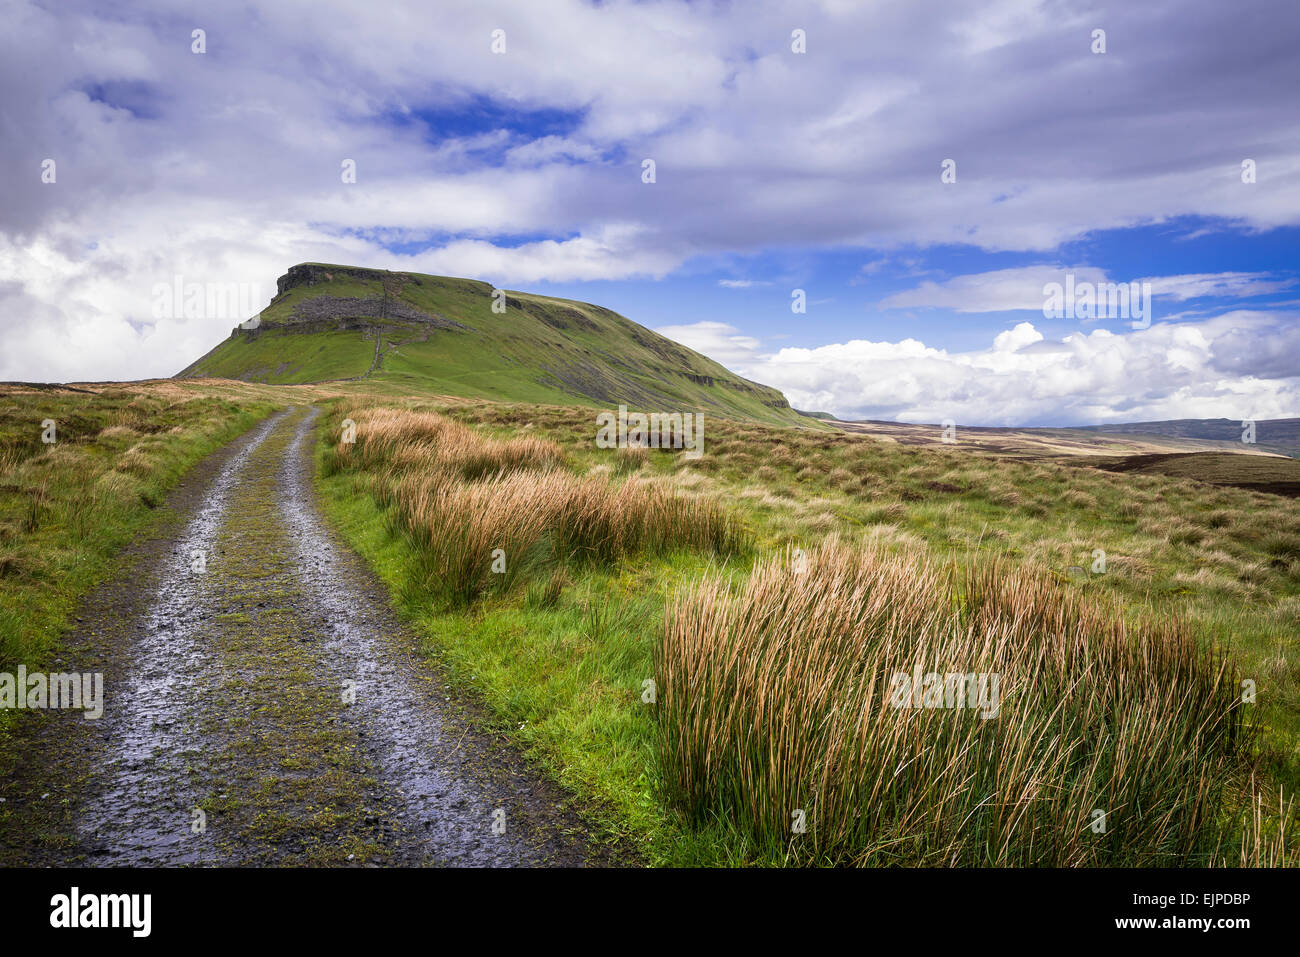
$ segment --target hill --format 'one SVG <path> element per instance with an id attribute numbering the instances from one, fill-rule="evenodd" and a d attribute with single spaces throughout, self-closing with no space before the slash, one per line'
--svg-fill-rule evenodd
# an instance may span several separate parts
<path id="1" fill-rule="evenodd" d="M 1281 456 L 1215 452 L 1133 455 L 1111 462 L 1099 462 L 1097 467 L 1116 472 L 1134 472 L 1165 475 L 1219 485 L 1231 485 L 1249 490 L 1300 498 L 1300 460 Z"/>
<path id="2" fill-rule="evenodd" d="M 293 267 L 277 281 L 277 294 L 257 318 L 234 329 L 229 338 L 178 374 L 177 378 L 227 378 L 275 385 L 363 379 L 400 390 L 547 404 L 607 406 L 622 403 L 638 411 L 703 411 L 727 417 L 819 428 L 821 424 L 795 412 L 780 391 L 739 377 L 717 363 L 610 310 L 592 304 L 494 288 L 475 280 L 306 262 Z"/>
<path id="3" fill-rule="evenodd" d="M 1223 419 L 1183 419 L 1083 427 L 1085 431 L 1110 434 L 1139 435 L 1157 435 L 1190 439 L 1219 441 L 1242 444 L 1243 426 L 1241 420 Z M 1300 418 L 1271 419 L 1256 421 L 1255 444 L 1261 449 L 1300 458 Z"/>

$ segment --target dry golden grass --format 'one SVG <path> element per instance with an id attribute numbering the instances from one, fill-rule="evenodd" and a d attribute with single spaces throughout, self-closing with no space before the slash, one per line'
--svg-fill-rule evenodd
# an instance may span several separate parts
<path id="1" fill-rule="evenodd" d="M 1048 579 L 1001 563 L 941 566 L 874 548 L 851 548 L 832 539 L 806 557 L 760 562 L 736 595 L 722 577 L 703 580 L 671 606 L 656 667 L 662 686 L 658 710 L 664 778 L 670 796 L 694 820 L 722 818 L 763 846 L 786 845 L 793 859 L 816 862 L 933 865 L 1095 865 L 1181 863 L 1214 853 L 1207 833 L 1226 771 L 1243 735 L 1236 678 L 1224 662 L 1200 648 L 1185 626 L 1169 619 L 1131 627 L 1117 608 L 1088 601 Z M 920 672 L 999 675 L 1000 711 L 987 721 L 969 708 L 895 708 L 889 699 L 892 675 Z M 792 834 L 792 814 L 805 813 L 806 833 Z M 1094 809 L 1106 812 L 1106 832 L 1093 832 Z"/>
<path id="2" fill-rule="evenodd" d="M 382 464 L 403 470 L 431 470 L 455 474 L 465 479 L 474 479 L 502 472 L 528 468 L 543 469 L 562 464 L 562 451 L 553 443 L 530 437 L 501 440 L 491 439 L 478 431 L 438 414 L 381 407 L 348 410 L 342 416 L 355 422 L 358 439 L 355 443 L 338 443 L 335 450 L 339 465 L 351 464 L 352 454 L 358 455 L 357 464 L 365 470 Z"/>
<path id="3" fill-rule="evenodd" d="M 555 444 L 529 437 L 498 439 L 437 414 L 390 408 L 353 408 L 336 413 L 335 441 L 326 459 L 326 473 L 355 467 L 370 476 L 372 493 L 420 548 L 426 574 L 419 586 L 453 604 L 464 604 L 493 588 L 509 588 L 522 570 L 561 563 L 609 564 L 631 555 L 689 549 L 726 554 L 742 549 L 747 538 L 737 520 L 714 500 L 686 494 L 664 483 L 631 477 L 619 484 L 602 472 L 579 477 L 561 465 L 565 459 Z M 355 442 L 342 442 L 342 421 L 355 422 Z M 634 462 L 640 449 L 624 460 Z"/>
<path id="4" fill-rule="evenodd" d="M 1274 795 L 1251 779 L 1249 808 L 1237 860 L 1222 860 L 1215 863 L 1244 867 L 1294 867 L 1297 863 L 1292 839 L 1287 836 L 1294 831 L 1296 810 L 1293 798 L 1286 798 L 1280 787 Z"/>

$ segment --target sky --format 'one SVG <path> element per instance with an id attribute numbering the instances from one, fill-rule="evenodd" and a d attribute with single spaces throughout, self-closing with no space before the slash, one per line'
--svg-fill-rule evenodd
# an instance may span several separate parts
<path id="1" fill-rule="evenodd" d="M 984 425 L 1071 425 L 1178 418 L 1265 419 L 1300 415 L 1300 18 L 1296 0 L 926 0 L 707 3 L 450 0 L 372 4 L 285 0 L 237 4 L 0 0 L 0 380 L 77 381 L 170 376 L 216 345 L 244 315 L 218 307 L 188 312 L 164 293 L 178 284 L 237 288 L 260 309 L 289 265 L 309 260 L 452 275 L 604 305 L 785 393 L 795 407 L 849 418 Z M 1114 298 L 1089 311 L 1083 289 L 1100 284 L 1135 292 L 1133 311 Z M 1049 290 L 1069 284 L 1077 296 L 1054 310 Z"/>

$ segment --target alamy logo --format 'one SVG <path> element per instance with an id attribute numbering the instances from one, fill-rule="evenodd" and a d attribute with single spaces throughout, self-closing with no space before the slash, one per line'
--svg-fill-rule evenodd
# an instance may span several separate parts
<path id="1" fill-rule="evenodd" d="M 891 706 L 895 708 L 936 709 L 940 708 L 955 709 L 967 708 L 980 710 L 982 719 L 996 718 L 999 712 L 999 675 L 983 673 L 956 673 L 922 672 L 918 664 L 911 674 L 897 671 L 891 678 L 888 699 Z"/>
<path id="2" fill-rule="evenodd" d="M 1132 328 L 1145 329 L 1151 325 L 1151 283 L 1076 282 L 1074 273 L 1066 273 L 1065 283 L 1049 282 L 1043 286 L 1043 314 L 1045 318 L 1099 319 L 1106 318 L 1133 319 Z"/>
<path id="3" fill-rule="evenodd" d="M 16 675 L 6 672 L 0 673 L 0 709 L 76 709 L 85 711 L 85 720 L 97 720 L 103 715 L 103 673 L 61 673 L 47 674 L 39 672 L 28 673 L 24 665 L 19 665 Z"/>
<path id="4" fill-rule="evenodd" d="M 685 450 L 684 458 L 697 459 L 703 454 L 704 432 L 704 416 L 700 413 L 629 413 L 626 405 L 619 405 L 617 416 L 612 412 L 603 412 L 597 415 L 596 422 L 598 429 L 595 442 L 598 448 L 643 447 L 661 449 L 677 448 Z"/>
<path id="5" fill-rule="evenodd" d="M 157 283 L 152 288 L 152 316 L 156 319 L 225 319 L 242 320 L 259 312 L 264 301 L 259 284 L 234 282 L 185 282 L 182 275 L 176 274 L 171 283 Z"/>
<path id="6" fill-rule="evenodd" d="M 51 899 L 50 925 L 55 928 L 130 928 L 136 938 L 148 937 L 151 932 L 151 894 L 81 894 L 78 887 L 73 886 L 69 894 L 56 894 Z"/>

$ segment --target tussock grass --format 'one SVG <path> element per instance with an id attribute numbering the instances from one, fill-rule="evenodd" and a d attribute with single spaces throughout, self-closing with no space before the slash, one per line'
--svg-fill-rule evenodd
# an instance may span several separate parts
<path id="1" fill-rule="evenodd" d="M 563 466 L 564 457 L 558 445 L 530 437 L 499 439 L 434 413 L 385 408 L 338 411 L 334 444 L 327 454 L 326 473 L 352 468 L 369 475 L 372 493 L 399 529 L 411 535 L 423 558 L 423 580 L 415 584 L 452 606 L 466 604 L 490 590 L 508 590 L 524 571 L 561 564 L 609 565 L 638 554 L 664 554 L 680 548 L 727 555 L 743 549 L 747 538 L 739 522 L 716 501 L 686 494 L 662 482 L 631 478 L 618 484 L 605 475 L 577 476 Z M 342 423 L 349 418 L 356 424 L 355 442 L 343 443 Z"/>
<path id="2" fill-rule="evenodd" d="M 354 444 L 337 441 L 326 464 L 327 470 L 356 466 L 367 470 L 382 464 L 403 470 L 429 470 L 453 474 L 471 480 L 498 473 L 528 468 L 547 469 L 563 463 L 562 451 L 553 443 L 529 437 L 500 440 L 489 439 L 480 432 L 456 421 L 434 413 L 379 407 L 349 410 L 341 415 L 339 429 L 341 440 L 341 423 L 348 418 L 355 422 L 358 439 Z"/>
<path id="3" fill-rule="evenodd" d="M 1222 659 L 1200 647 L 1184 624 L 1169 618 L 1128 625 L 1119 609 L 1064 589 L 1048 578 L 1002 562 L 943 565 L 831 540 L 808 554 L 805 570 L 788 557 L 761 561 L 736 595 L 720 575 L 702 580 L 670 606 L 655 669 L 662 683 L 658 712 L 663 775 L 670 798 L 695 822 L 723 819 L 763 847 L 785 848 L 790 859 L 820 863 L 935 865 L 1148 865 L 1182 863 L 1213 853 L 1212 820 L 1227 770 L 1243 736 L 1236 676 Z M 890 676 L 926 672 L 999 675 L 1000 710 L 988 720 L 972 709 L 894 707 Z M 807 832 L 792 834 L 792 814 L 804 811 Z M 1093 832 L 1094 808 L 1107 813 L 1105 833 Z"/>
<path id="4" fill-rule="evenodd" d="M 636 472 L 647 464 L 649 457 L 649 448 L 638 446 L 624 446 L 617 449 L 615 470 L 617 474 L 624 474 Z"/>

